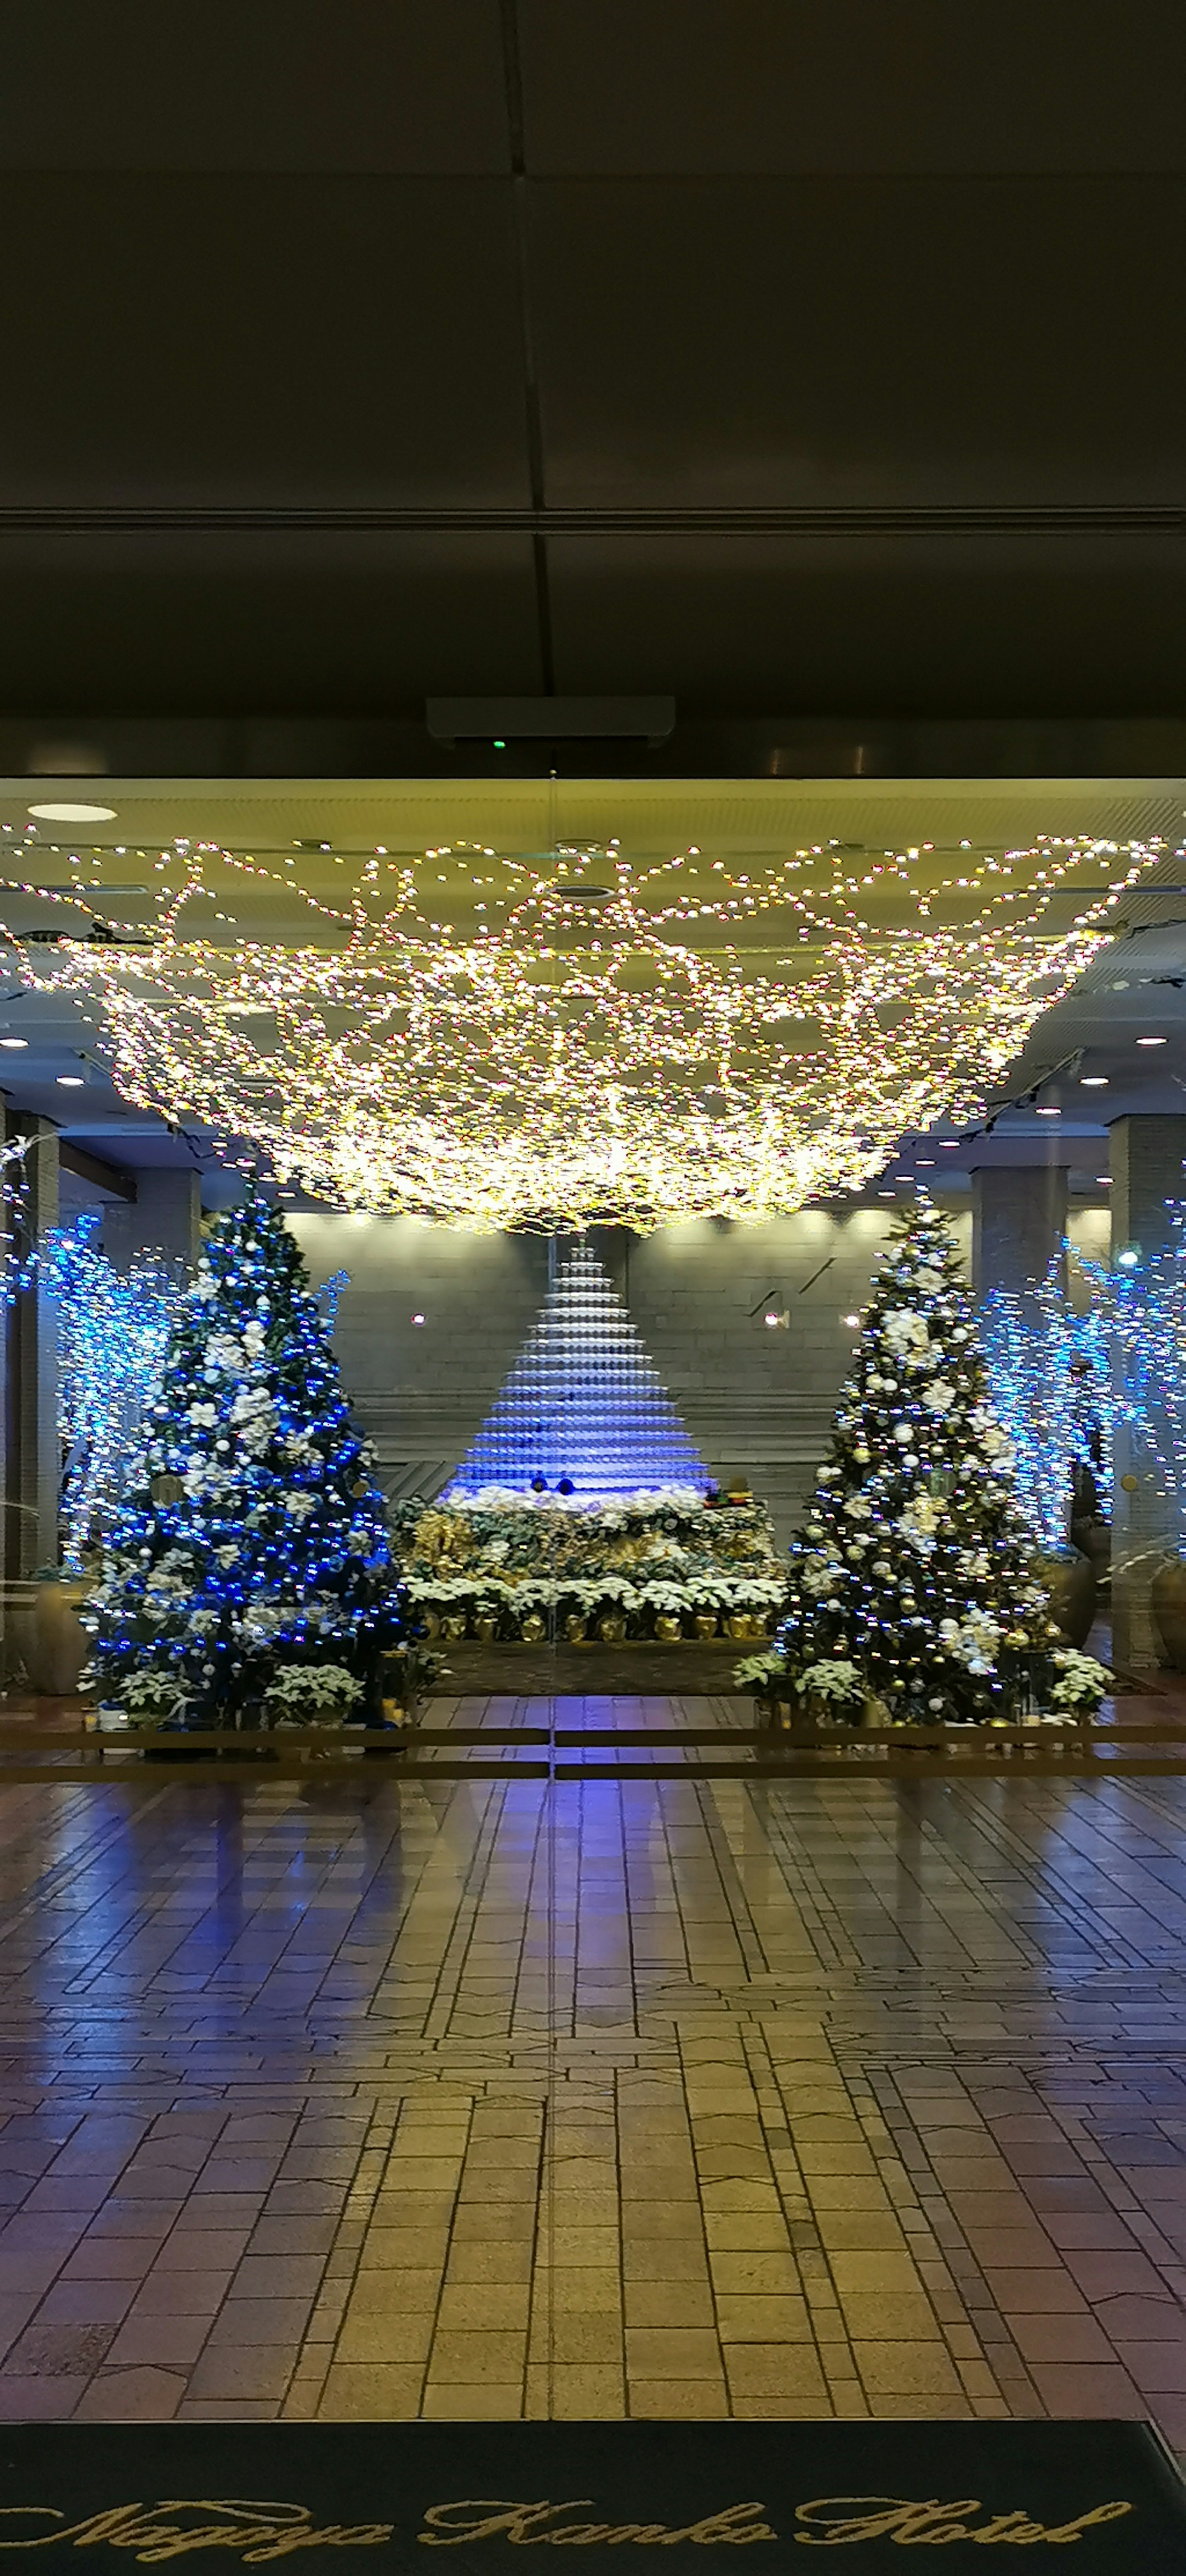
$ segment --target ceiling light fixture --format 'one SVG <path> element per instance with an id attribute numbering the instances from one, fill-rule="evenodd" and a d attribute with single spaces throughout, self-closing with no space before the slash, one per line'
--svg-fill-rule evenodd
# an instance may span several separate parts
<path id="1" fill-rule="evenodd" d="M 1080 1077 L 1080 1087 L 1109 1087 L 1109 1077 L 1099 1076 Z"/>
<path id="2" fill-rule="evenodd" d="M 55 1078 L 60 1087 L 83 1087 L 85 1078 L 84 1076 L 62 1074 Z"/>
<path id="3" fill-rule="evenodd" d="M 0 1038 L 0 1047 L 11 1050 L 27 1050 L 29 1042 L 25 1039 L 17 1036 L 5 1036 Z"/>
<path id="4" fill-rule="evenodd" d="M 78 823 L 108 821 L 116 818 L 116 809 L 99 804 L 54 802 L 33 804 L 27 808 L 29 815 L 38 820 Z"/>
<path id="5" fill-rule="evenodd" d="M 1038 1105 L 1036 1112 L 1038 1116 L 1053 1118 L 1060 1117 L 1062 1112 L 1060 1107 L 1055 1105 Z"/>
<path id="6" fill-rule="evenodd" d="M 1160 1046 L 1169 1042 L 1165 1036 L 1157 1035 L 1142 1035 L 1136 1039 L 1135 1043 L 1139 1046 L 1148 1047 Z"/>

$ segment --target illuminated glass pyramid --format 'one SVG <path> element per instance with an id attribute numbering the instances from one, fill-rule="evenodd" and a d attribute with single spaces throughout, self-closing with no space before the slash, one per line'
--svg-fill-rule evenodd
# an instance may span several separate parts
<path id="1" fill-rule="evenodd" d="M 582 1239 L 566 1255 L 537 1320 L 488 1417 L 441 1500 L 469 1496 L 490 1485 L 527 1492 L 538 1477 L 554 1492 L 563 1479 L 580 1498 L 606 1501 L 643 1489 L 707 1485 L 710 1472 L 696 1453 L 601 1262 Z"/>

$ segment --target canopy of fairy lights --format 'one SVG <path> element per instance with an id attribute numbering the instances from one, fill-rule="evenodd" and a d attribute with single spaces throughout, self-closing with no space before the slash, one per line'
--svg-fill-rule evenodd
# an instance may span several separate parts
<path id="1" fill-rule="evenodd" d="M 1073 836 L 987 856 L 960 849 L 946 876 L 909 848 L 874 857 L 816 848 L 766 860 L 759 876 L 686 853 L 639 865 L 610 843 L 515 860 L 474 849 L 473 904 L 463 923 L 433 919 L 433 850 L 419 862 L 376 854 L 341 905 L 304 896 L 305 930 L 285 943 L 194 934 L 196 924 L 229 919 L 236 886 L 258 898 L 269 878 L 291 899 L 295 882 L 282 869 L 211 844 L 178 843 L 157 862 L 169 889 L 147 944 L 27 944 L 22 967 L 28 984 L 97 1002 L 112 1075 L 126 1098 L 264 1156 L 280 1181 L 352 1210 L 402 1214 L 465 1228 L 567 1230 L 614 1220 L 643 1231 L 698 1216 L 759 1222 L 868 1181 L 907 1132 L 974 1115 L 1029 1033 L 1113 933 L 1115 907 L 1165 846 Z"/>

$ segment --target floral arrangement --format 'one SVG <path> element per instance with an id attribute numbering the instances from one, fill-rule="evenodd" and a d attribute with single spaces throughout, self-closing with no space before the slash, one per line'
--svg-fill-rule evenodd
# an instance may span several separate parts
<path id="1" fill-rule="evenodd" d="M 114 1703 L 125 1713 L 131 1724 L 151 1726 L 163 1719 L 168 1722 L 180 1721 L 186 1704 L 186 1695 L 181 1683 L 156 1668 L 149 1667 L 130 1674 L 121 1684 Z"/>
<path id="2" fill-rule="evenodd" d="M 1056 1649 L 1051 1659 L 1059 1675 L 1050 1695 L 1054 1706 L 1072 1710 L 1097 1708 L 1110 1688 L 1113 1677 L 1099 1661 L 1075 1648 Z"/>
<path id="3" fill-rule="evenodd" d="M 786 1667 L 784 1658 L 777 1648 L 772 1648 L 766 1652 L 743 1658 L 733 1667 L 733 1682 L 738 1691 L 751 1690 L 756 1697 L 763 1698 L 771 1695 L 771 1686 L 786 1680 Z"/>
<path id="4" fill-rule="evenodd" d="M 865 1690 L 858 1668 L 850 1660 L 838 1659 L 818 1661 L 808 1666 L 799 1674 L 796 1687 L 801 1696 L 814 1696 L 839 1706 L 851 1706 L 864 1700 Z"/>
<path id="5" fill-rule="evenodd" d="M 412 1608 L 429 1627 L 519 1637 L 525 1617 L 575 1636 L 607 1619 L 622 1621 L 627 1634 L 713 1636 L 722 1620 L 732 1636 L 761 1636 L 784 1600 L 785 1584 L 766 1506 L 711 1500 L 690 1486 L 644 1491 L 602 1505 L 549 1491 L 539 1496 L 490 1487 L 475 1495 L 428 1507 L 416 1499 L 392 1512 L 392 1545 Z"/>
<path id="6" fill-rule="evenodd" d="M 347 1713 L 363 1696 L 363 1687 L 360 1681 L 339 1664 L 293 1664 L 285 1665 L 275 1676 L 268 1687 L 267 1702 L 269 1709 L 278 1711 L 277 1723 L 281 1725 L 299 1723 L 302 1717 L 325 1717 L 331 1722 L 341 1722 Z"/>

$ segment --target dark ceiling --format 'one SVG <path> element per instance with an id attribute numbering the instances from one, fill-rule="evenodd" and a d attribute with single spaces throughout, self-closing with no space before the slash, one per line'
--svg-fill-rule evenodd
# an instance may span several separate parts
<path id="1" fill-rule="evenodd" d="M 112 767 L 103 724 L 116 719 L 394 719 L 416 745 L 427 694 L 674 691 L 685 724 L 824 724 L 1177 718 L 1186 711 L 1183 9 L 1176 0 L 600 0 L 219 0 L 165 12 L 152 0 L 7 0 L 0 95 L 0 201 L 7 378 L 0 436 L 0 756 L 9 770 L 36 765 L 45 727 L 86 724 Z"/>

